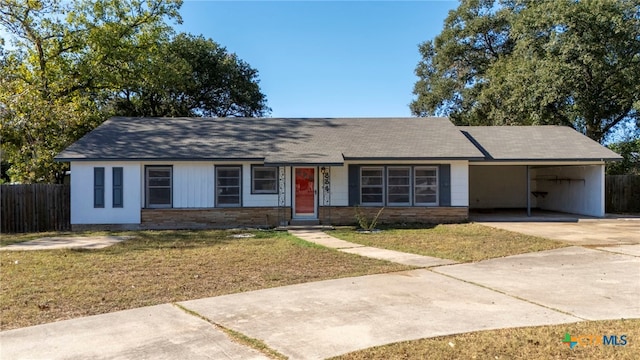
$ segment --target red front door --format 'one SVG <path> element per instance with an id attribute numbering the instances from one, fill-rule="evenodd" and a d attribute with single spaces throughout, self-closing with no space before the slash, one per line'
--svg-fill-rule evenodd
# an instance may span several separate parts
<path id="1" fill-rule="evenodd" d="M 295 168 L 295 216 L 315 216 L 315 168 Z"/>

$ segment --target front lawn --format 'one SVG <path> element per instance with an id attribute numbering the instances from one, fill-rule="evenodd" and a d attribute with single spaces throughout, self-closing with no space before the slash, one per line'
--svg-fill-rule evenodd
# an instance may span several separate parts
<path id="1" fill-rule="evenodd" d="M 136 237 L 102 250 L 0 251 L 0 329 L 4 330 L 66 319 L 164 303 L 174 302 L 319 280 L 405 270 L 410 267 L 344 253 L 307 243 L 284 232 L 254 231 L 255 238 L 232 238 L 230 231 L 143 231 L 120 233 Z M 3 235 L 3 242 L 10 243 L 32 239 L 38 235 Z"/>
<path id="2" fill-rule="evenodd" d="M 640 319 L 629 319 L 625 320 L 614 320 L 594 321 L 548 326 L 503 329 L 477 332 L 410 341 L 365 349 L 333 358 L 335 360 L 404 359 L 528 359 L 536 360 L 551 359 L 592 359 L 596 360 L 613 359 L 625 360 L 640 359 Z M 583 338 L 583 345 L 578 344 L 572 349 L 562 342 L 568 332 L 570 336 Z M 603 336 L 609 337 L 613 335 L 617 336 L 618 346 L 603 345 Z M 584 335 L 593 335 L 594 343 L 590 343 Z M 621 340 L 621 335 L 625 335 L 625 341 Z"/>
<path id="3" fill-rule="evenodd" d="M 477 224 L 444 224 L 420 229 L 387 229 L 377 233 L 366 234 L 357 232 L 352 228 L 341 228 L 326 232 L 332 236 L 348 241 L 369 246 L 454 260 L 460 262 L 473 262 L 493 258 L 563 247 L 568 246 L 560 241 L 551 240 L 493 228 Z"/>

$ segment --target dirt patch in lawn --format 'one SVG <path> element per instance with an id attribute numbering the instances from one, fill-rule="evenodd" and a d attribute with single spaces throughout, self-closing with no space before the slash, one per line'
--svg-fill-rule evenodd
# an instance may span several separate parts
<path id="1" fill-rule="evenodd" d="M 99 249 L 114 245 L 120 242 L 131 238 L 131 236 L 115 236 L 103 235 L 101 236 L 79 236 L 73 237 L 67 236 L 49 237 L 45 237 L 33 240 L 15 243 L 5 246 L 0 247 L 0 251 L 18 251 L 41 250 L 45 250 L 62 249 L 66 248 L 71 249 Z"/>

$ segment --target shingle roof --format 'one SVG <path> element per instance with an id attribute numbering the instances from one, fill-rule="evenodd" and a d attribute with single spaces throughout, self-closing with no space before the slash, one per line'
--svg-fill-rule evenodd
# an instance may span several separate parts
<path id="1" fill-rule="evenodd" d="M 505 161 L 536 161 L 565 160 L 576 161 L 581 160 L 590 161 L 613 160 L 622 159 L 619 155 L 571 128 L 563 126 L 462 126 L 458 127 L 486 156 L 486 160 Z"/>
<path id="2" fill-rule="evenodd" d="M 133 118 L 115 117 L 108 120 L 59 154 L 56 159 L 60 161 L 105 160 L 258 160 L 273 164 L 341 164 L 344 160 L 355 159 L 389 160 L 394 159 L 483 159 L 483 154 L 445 118 Z"/>

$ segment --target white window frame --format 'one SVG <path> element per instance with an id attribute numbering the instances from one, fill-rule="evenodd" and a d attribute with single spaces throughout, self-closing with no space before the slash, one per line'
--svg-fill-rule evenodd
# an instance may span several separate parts
<path id="1" fill-rule="evenodd" d="M 385 174 L 385 170 L 384 166 L 368 166 L 360 168 L 360 176 L 359 180 L 360 184 L 359 183 L 360 189 L 360 204 L 363 206 L 382 206 L 384 205 L 386 193 L 385 188 L 386 178 Z M 365 203 L 363 200 L 364 195 L 363 190 L 364 187 L 375 188 L 382 188 L 381 199 L 383 201 L 374 203 L 370 202 Z M 364 180 L 363 172 L 369 170 L 373 170 L 380 171 L 381 175 L 381 185 L 371 185 L 363 186 L 363 178 Z"/>
<path id="2" fill-rule="evenodd" d="M 411 166 L 388 166 L 386 170 L 386 201 L 387 205 L 392 206 L 411 206 L 412 202 L 413 189 L 412 168 Z M 406 187 L 408 191 L 407 196 L 407 202 L 393 202 L 388 198 L 392 195 L 390 189 L 393 187 Z M 407 179 L 409 184 L 403 185 L 396 185 L 392 184 L 390 172 L 393 170 L 404 170 L 408 171 Z"/>
<path id="3" fill-rule="evenodd" d="M 215 203 L 216 207 L 242 207 L 242 192 L 243 188 L 242 179 L 242 166 L 238 165 L 228 165 L 223 166 L 215 166 Z M 219 176 L 219 170 L 238 170 L 238 184 L 237 186 L 224 185 L 226 186 L 220 186 L 218 182 Z M 222 188 L 234 188 L 236 187 L 238 188 L 238 202 L 230 204 L 226 203 L 220 204 L 219 199 L 220 194 Z"/>
<path id="4" fill-rule="evenodd" d="M 145 166 L 145 188 L 146 208 L 172 208 L 173 198 L 173 183 L 172 179 L 173 175 L 173 170 L 172 166 Z M 169 204 L 152 204 L 150 201 L 150 188 L 168 188 L 170 196 L 169 197 Z M 169 186 L 164 185 L 160 186 L 156 185 L 151 186 L 149 183 L 150 179 L 149 172 L 152 170 L 169 170 Z"/>
<path id="5" fill-rule="evenodd" d="M 278 167 L 267 166 L 257 165 L 252 165 L 251 170 L 251 194 L 278 194 L 278 187 L 279 171 Z M 257 170 L 273 170 L 273 181 L 274 185 L 273 189 L 263 190 L 265 189 L 256 189 L 256 180 L 260 181 L 267 180 L 271 180 L 270 178 L 264 179 L 257 179 L 255 172 Z"/>
<path id="6" fill-rule="evenodd" d="M 437 166 L 415 166 L 413 176 L 413 200 L 414 206 L 437 206 L 439 202 L 439 172 Z M 418 185 L 417 176 L 419 170 L 431 170 L 435 171 L 435 185 Z M 418 194 L 417 188 L 435 188 L 435 202 L 431 202 L 427 203 L 423 202 L 418 202 L 416 198 Z"/>

